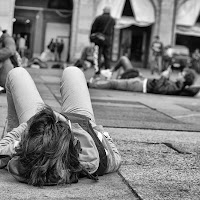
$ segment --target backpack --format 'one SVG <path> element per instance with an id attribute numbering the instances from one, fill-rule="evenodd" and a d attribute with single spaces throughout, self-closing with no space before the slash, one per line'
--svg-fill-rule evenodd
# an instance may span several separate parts
<path id="1" fill-rule="evenodd" d="M 89 118 L 85 116 L 80 114 L 70 113 L 62 113 L 65 117 L 71 121 L 71 123 L 77 123 L 87 132 L 88 132 L 94 141 L 96 146 L 98 150 L 100 160 L 99 162 L 99 166 L 96 172 L 95 171 L 95 175 L 100 175 L 98 176 L 104 175 L 107 168 L 107 158 L 105 149 L 102 143 L 97 136 L 97 135 L 92 127 L 92 126 L 89 120 L 90 120 Z M 78 138 L 80 141 L 81 143 L 81 138 Z"/>

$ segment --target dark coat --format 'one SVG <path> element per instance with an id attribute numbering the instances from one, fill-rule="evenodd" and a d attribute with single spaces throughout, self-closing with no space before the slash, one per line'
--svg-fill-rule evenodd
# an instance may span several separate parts
<path id="1" fill-rule="evenodd" d="M 0 86 L 3 86 L 4 88 L 5 84 L 7 75 L 10 70 L 13 69 L 13 65 L 10 60 L 9 58 L 13 55 L 14 55 L 16 51 L 16 47 L 14 39 L 9 35 L 9 34 L 5 33 L 0 37 Z"/>
<path id="2" fill-rule="evenodd" d="M 112 37 L 115 23 L 115 19 L 110 16 L 110 14 L 105 13 L 97 17 L 94 21 L 92 25 L 91 31 L 91 35 L 93 33 L 101 32 L 99 33 L 104 33 L 106 37 L 106 44 L 109 45 L 110 45 L 112 41 Z"/>
<path id="3" fill-rule="evenodd" d="M 185 86 L 184 82 L 180 81 L 175 81 L 177 82 L 172 81 L 169 79 L 163 76 L 160 77 L 162 78 L 156 79 L 148 79 L 147 84 L 147 93 L 161 94 L 172 95 L 178 95 L 184 90 Z"/>

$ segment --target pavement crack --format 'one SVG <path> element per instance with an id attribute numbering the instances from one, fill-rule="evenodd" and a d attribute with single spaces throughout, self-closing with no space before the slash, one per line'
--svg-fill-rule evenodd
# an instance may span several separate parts
<path id="1" fill-rule="evenodd" d="M 122 178 L 122 180 L 127 186 L 131 191 L 133 195 L 137 198 L 139 199 L 137 200 L 143 200 L 139 195 L 131 186 L 129 183 L 123 176 L 119 171 L 117 171 L 118 175 Z"/>
<path id="2" fill-rule="evenodd" d="M 191 153 L 183 151 L 175 147 L 170 143 L 160 143 L 163 144 L 172 149 L 180 154 L 191 154 Z"/>
<path id="3" fill-rule="evenodd" d="M 136 141 L 134 142 L 141 143 L 148 145 L 153 145 L 151 144 L 155 145 L 159 145 L 162 144 L 175 151 L 180 154 L 185 154 L 183 155 L 188 154 L 192 154 L 192 153 L 184 151 L 182 151 L 182 150 L 177 148 L 174 146 L 173 145 L 173 144 L 165 142 L 148 142 L 142 141 L 144 142 L 138 142 Z"/>

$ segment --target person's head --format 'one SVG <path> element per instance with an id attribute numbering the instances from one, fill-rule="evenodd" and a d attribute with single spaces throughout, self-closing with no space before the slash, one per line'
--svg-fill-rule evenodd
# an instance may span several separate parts
<path id="1" fill-rule="evenodd" d="M 183 80 L 186 87 L 187 86 L 191 86 L 193 83 L 194 85 L 194 83 L 196 79 L 196 72 L 192 69 L 188 68 L 184 68 L 182 72 L 180 74 L 178 79 L 181 80 Z"/>
<path id="2" fill-rule="evenodd" d="M 153 38 L 155 38 L 155 41 L 159 41 L 160 39 L 161 38 L 157 35 Z"/>
<path id="3" fill-rule="evenodd" d="M 108 6 L 104 7 L 103 12 L 103 13 L 110 14 L 110 8 L 111 7 Z"/>
<path id="4" fill-rule="evenodd" d="M 80 170 L 80 164 L 78 160 L 79 151 L 80 145 L 78 140 L 76 139 L 71 131 L 69 124 L 61 121 L 57 121 L 56 117 L 53 111 L 50 107 L 46 106 L 45 108 L 40 111 L 34 116 L 31 118 L 30 123 L 28 127 L 27 133 L 23 136 L 19 146 L 16 150 L 16 155 L 19 156 L 19 161 L 23 168 L 22 177 L 26 179 L 29 184 L 37 186 L 40 186 L 48 184 L 61 184 L 70 183 L 70 176 L 73 174 L 71 173 Z"/>

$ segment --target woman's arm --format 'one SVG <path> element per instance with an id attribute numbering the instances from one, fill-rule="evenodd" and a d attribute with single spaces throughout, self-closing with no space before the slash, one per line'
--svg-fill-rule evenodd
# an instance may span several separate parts
<path id="1" fill-rule="evenodd" d="M 11 131 L 6 134 L 2 140 L 0 140 L 0 155 L 7 155 L 12 156 L 15 152 L 15 147 L 18 146 L 19 142 L 21 141 L 21 137 L 27 127 L 27 123 L 23 123 L 21 124 L 16 128 L 15 128 Z"/>

